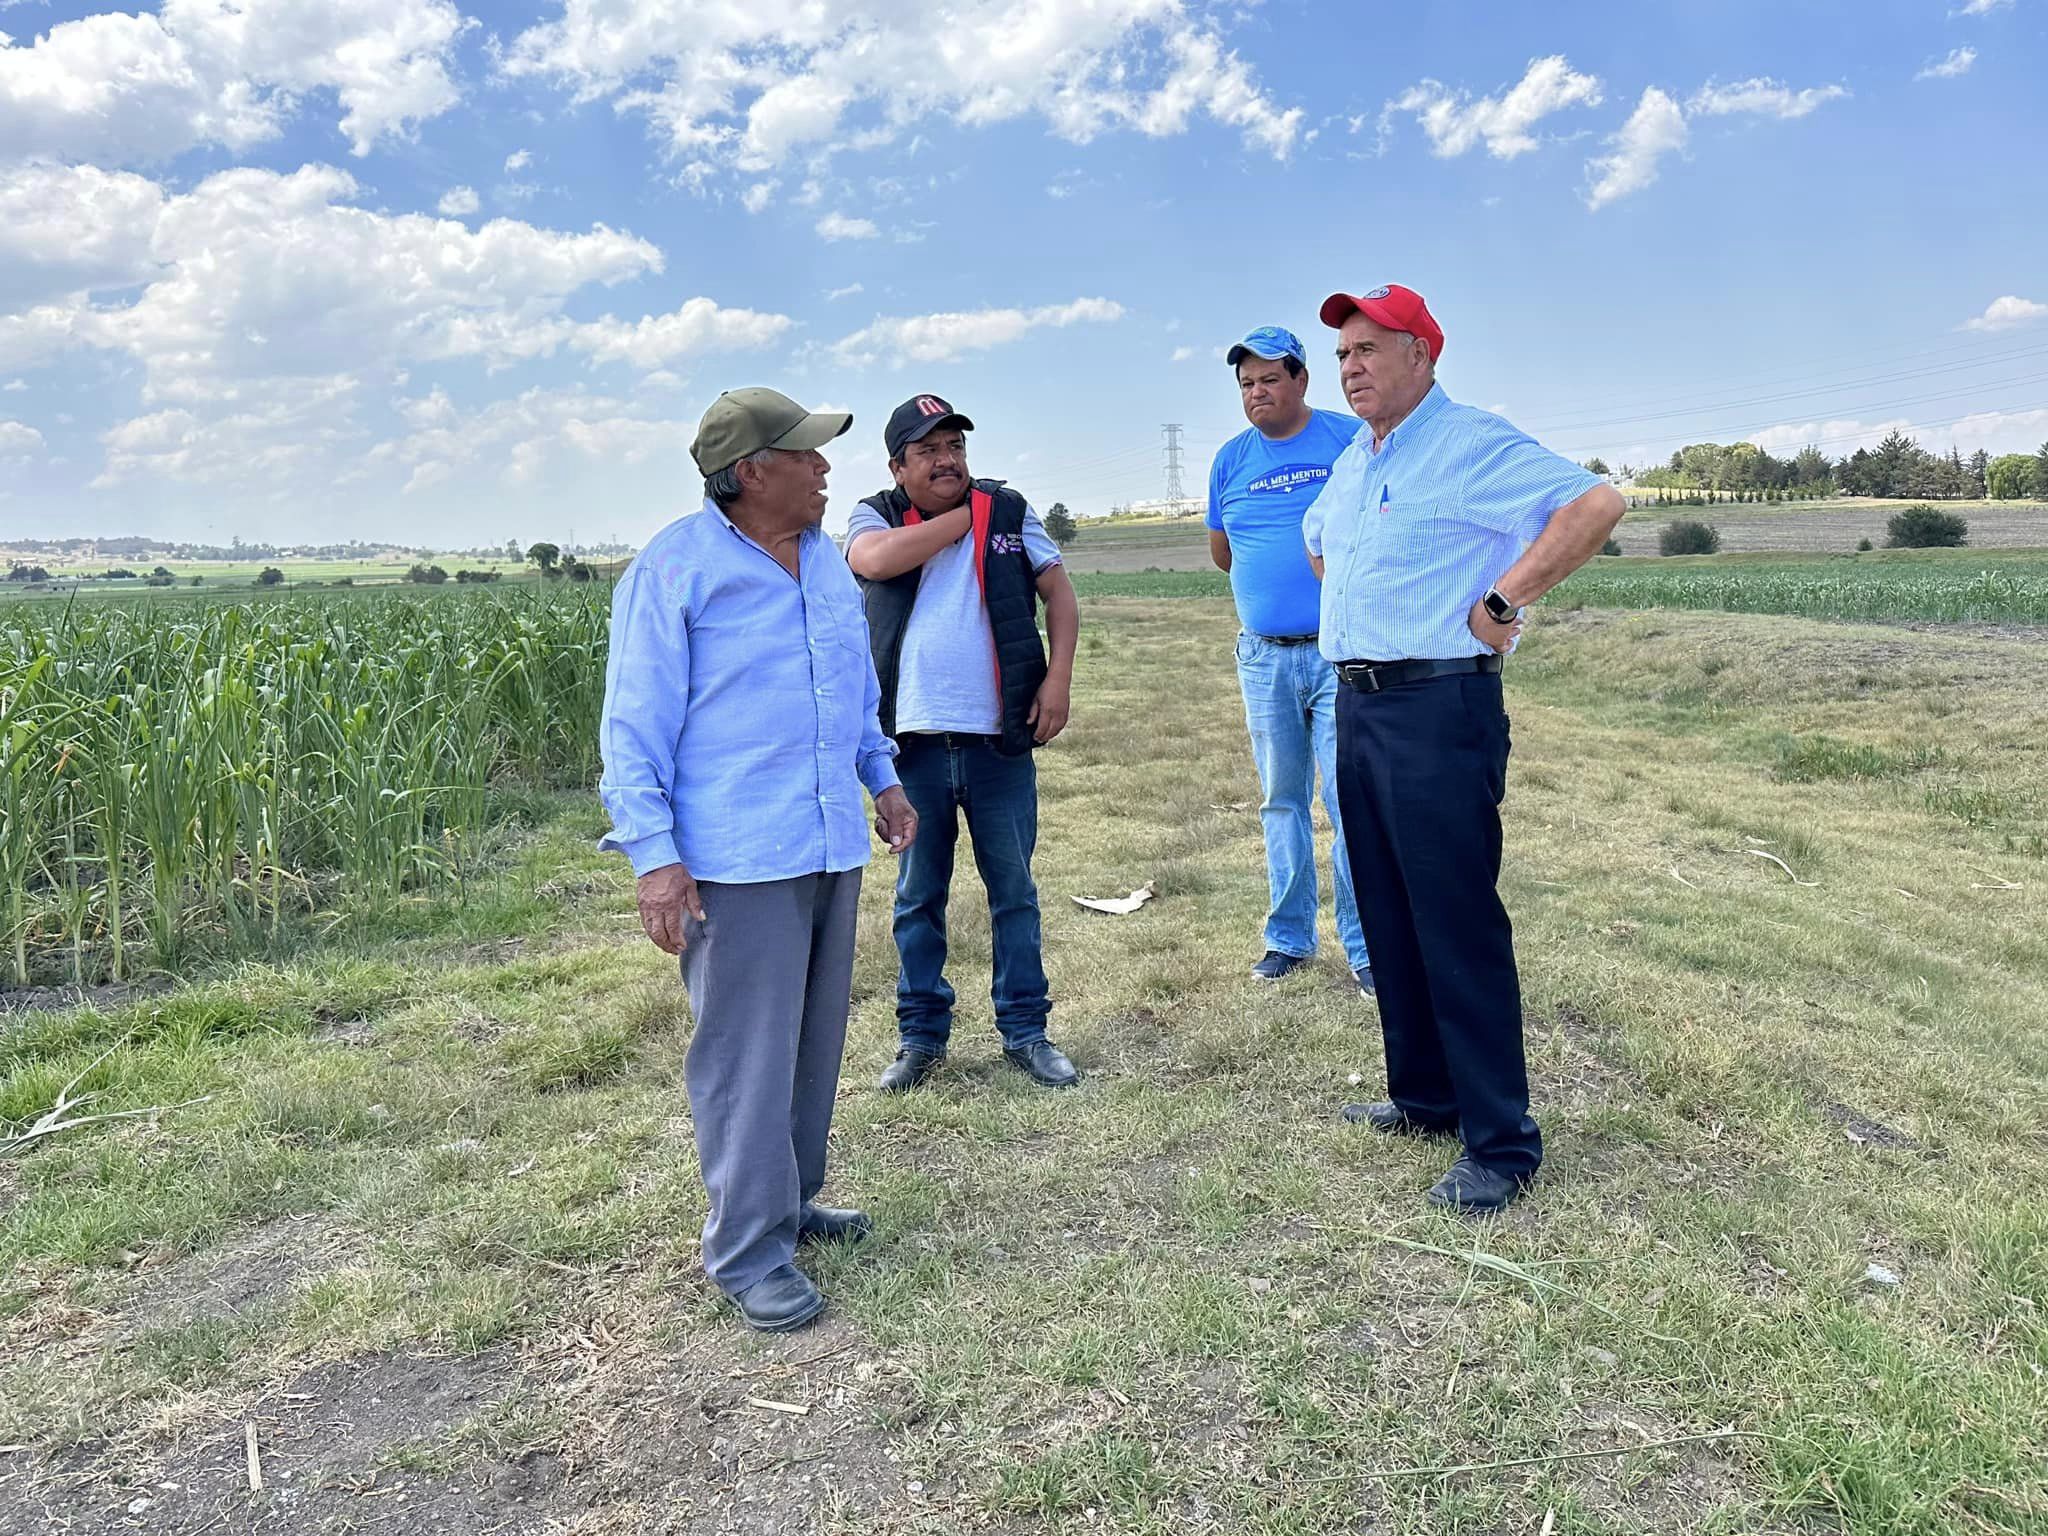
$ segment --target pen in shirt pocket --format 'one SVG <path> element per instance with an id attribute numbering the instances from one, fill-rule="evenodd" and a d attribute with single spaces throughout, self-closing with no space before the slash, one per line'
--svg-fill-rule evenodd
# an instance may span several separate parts
<path id="1" fill-rule="evenodd" d="M 1383 484 L 1381 502 L 1379 508 L 1379 512 L 1383 515 L 1389 510 L 1390 491 L 1389 487 Z"/>

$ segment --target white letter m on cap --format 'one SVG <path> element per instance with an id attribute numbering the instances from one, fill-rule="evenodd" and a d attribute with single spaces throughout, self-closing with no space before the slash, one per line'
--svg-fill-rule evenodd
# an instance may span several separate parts
<path id="1" fill-rule="evenodd" d="M 946 413 L 946 406 L 934 397 L 926 396 L 918 398 L 916 403 L 921 413 L 926 416 L 938 416 Z"/>

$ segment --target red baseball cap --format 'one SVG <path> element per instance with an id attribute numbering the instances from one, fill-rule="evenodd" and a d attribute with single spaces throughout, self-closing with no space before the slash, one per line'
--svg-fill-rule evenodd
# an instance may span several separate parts
<path id="1" fill-rule="evenodd" d="M 1385 328 L 1414 335 L 1428 342 L 1432 361 L 1440 361 L 1444 345 L 1444 334 L 1420 294 L 1402 285 L 1383 285 L 1356 296 L 1341 292 L 1329 295 L 1319 310 L 1321 321 L 1330 328 L 1339 328 L 1352 313 L 1361 313 Z"/>

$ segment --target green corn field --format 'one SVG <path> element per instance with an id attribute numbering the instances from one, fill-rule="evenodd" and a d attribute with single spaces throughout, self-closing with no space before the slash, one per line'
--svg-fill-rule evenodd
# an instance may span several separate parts
<path id="1" fill-rule="evenodd" d="M 197 954 L 257 953 L 289 936 L 290 924 L 317 909 L 384 906 L 420 889 L 461 889 L 491 818 L 494 786 L 594 783 L 610 595 L 602 586 L 419 598 L 375 594 L 303 604 L 12 605 L 0 621 L 0 974 L 12 984 L 118 982 L 144 969 L 176 971 Z"/>

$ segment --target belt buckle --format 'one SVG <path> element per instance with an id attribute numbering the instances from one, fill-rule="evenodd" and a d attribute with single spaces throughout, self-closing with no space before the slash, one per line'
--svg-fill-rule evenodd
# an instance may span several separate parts
<path id="1" fill-rule="evenodd" d="M 1378 669 L 1368 664 L 1357 664 L 1345 669 L 1344 681 L 1353 688 L 1372 693 L 1381 692 L 1382 686 L 1378 676 Z"/>

